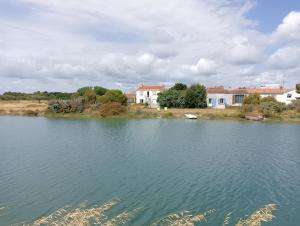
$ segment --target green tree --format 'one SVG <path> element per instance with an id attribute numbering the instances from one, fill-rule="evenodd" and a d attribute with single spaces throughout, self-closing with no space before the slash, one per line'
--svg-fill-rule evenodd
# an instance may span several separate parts
<path id="1" fill-rule="evenodd" d="M 96 86 L 95 85 L 94 90 L 96 94 L 96 95 L 101 96 L 105 94 L 105 93 L 109 90 L 105 88 L 100 86 Z"/>
<path id="2" fill-rule="evenodd" d="M 187 89 L 185 97 L 185 107 L 188 108 L 206 108 L 207 106 L 207 93 L 206 88 L 204 85 L 196 84 Z"/>
<path id="3" fill-rule="evenodd" d="M 79 88 L 77 91 L 78 95 L 80 96 L 84 96 L 85 92 L 88 90 L 93 90 L 93 88 L 91 87 L 81 87 L 83 88 Z"/>
<path id="4" fill-rule="evenodd" d="M 196 84 L 187 89 L 183 90 L 174 89 L 173 87 L 170 89 L 158 94 L 158 101 L 161 107 L 180 108 L 203 108 L 207 107 L 206 99 L 207 95 L 206 88 L 202 85 Z"/>
<path id="5" fill-rule="evenodd" d="M 127 96 L 122 93 L 122 91 L 118 90 L 110 90 L 106 92 L 105 95 L 104 95 L 99 98 L 100 103 L 103 104 L 114 102 L 120 103 L 122 105 L 127 105 Z"/>
<path id="6" fill-rule="evenodd" d="M 182 83 L 177 83 L 170 89 L 173 90 L 178 90 L 176 91 L 186 90 L 187 89 L 187 85 L 186 85 Z"/>

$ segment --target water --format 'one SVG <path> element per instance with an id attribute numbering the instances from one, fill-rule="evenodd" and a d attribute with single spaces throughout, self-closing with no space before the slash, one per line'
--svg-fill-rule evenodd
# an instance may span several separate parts
<path id="1" fill-rule="evenodd" d="M 39 225 L 43 221 L 47 223 L 87 224 L 117 225 L 121 223 L 128 225 L 187 225 L 183 221 L 196 225 L 237 225 L 240 219 L 252 220 L 258 216 L 265 218 L 268 222 L 262 225 L 299 226 L 300 220 L 300 125 L 292 124 L 275 124 L 226 121 L 147 120 L 107 120 L 103 121 L 63 120 L 40 118 L 14 117 L 0 117 L 0 225 L 22 224 Z M 252 225 L 245 223 L 240 222 L 240 225 Z M 65 209 L 56 212 L 60 207 Z"/>

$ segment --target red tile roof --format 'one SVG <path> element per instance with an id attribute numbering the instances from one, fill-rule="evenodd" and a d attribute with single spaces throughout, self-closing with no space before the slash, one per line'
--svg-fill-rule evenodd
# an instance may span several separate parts
<path id="1" fill-rule="evenodd" d="M 276 88 L 247 88 L 229 89 L 225 89 L 222 87 L 212 87 L 207 89 L 207 93 L 212 94 L 252 94 L 256 94 L 254 93 L 261 94 L 282 94 L 293 90 L 294 89 Z"/>
<path id="2" fill-rule="evenodd" d="M 136 94 L 134 93 L 129 93 L 131 94 L 127 94 L 125 95 L 129 98 L 136 98 Z"/>
<path id="3" fill-rule="evenodd" d="M 255 93 L 260 94 L 283 94 L 287 92 L 292 91 L 293 89 L 277 88 L 251 88 L 246 90 L 249 92 L 247 93 L 252 94 L 257 94 Z"/>
<path id="4" fill-rule="evenodd" d="M 143 85 L 137 88 L 139 89 L 137 90 L 142 91 L 153 90 L 157 90 L 161 91 L 165 90 L 165 86 L 164 85 L 158 86 L 145 86 Z"/>

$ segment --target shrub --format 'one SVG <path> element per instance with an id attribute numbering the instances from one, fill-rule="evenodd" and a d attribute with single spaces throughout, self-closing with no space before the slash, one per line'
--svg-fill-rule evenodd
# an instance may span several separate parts
<path id="1" fill-rule="evenodd" d="M 277 102 L 276 98 L 272 96 L 269 96 L 265 97 L 261 99 L 261 103 L 266 102 Z"/>
<path id="2" fill-rule="evenodd" d="M 105 95 L 102 96 L 98 98 L 98 99 L 102 105 L 103 104 L 115 102 L 120 103 L 122 105 L 127 105 L 127 96 L 122 93 L 122 91 L 118 90 L 110 90 L 106 92 Z"/>
<path id="3" fill-rule="evenodd" d="M 59 113 L 72 113 L 77 112 L 81 113 L 84 109 L 84 99 L 82 98 L 77 98 L 69 101 L 63 100 L 53 100 L 48 103 L 48 109 L 50 112 Z"/>
<path id="4" fill-rule="evenodd" d="M 297 84 L 296 87 L 296 91 L 299 95 L 300 93 L 300 84 Z"/>
<path id="5" fill-rule="evenodd" d="M 168 112 L 164 114 L 163 113 L 162 118 L 173 118 L 174 116 L 172 112 Z"/>
<path id="6" fill-rule="evenodd" d="M 107 102 L 109 103 L 102 104 L 100 108 L 100 115 L 103 117 L 113 116 L 118 115 L 125 112 L 126 111 L 126 107 L 120 103 L 118 102 Z"/>
<path id="7" fill-rule="evenodd" d="M 255 105 L 259 105 L 261 101 L 261 98 L 259 94 L 250 94 L 250 95 L 245 97 L 243 103 L 245 105 L 250 104 Z"/>
<path id="8" fill-rule="evenodd" d="M 95 104 L 97 99 L 97 97 L 95 91 L 91 90 L 92 89 L 87 89 L 84 94 L 83 96 L 84 96 L 85 103 L 88 104 Z"/>
<path id="9" fill-rule="evenodd" d="M 105 94 L 105 93 L 109 90 L 103 87 L 97 86 L 94 87 L 94 93 L 95 91 L 96 95 L 101 96 Z"/>
<path id="10" fill-rule="evenodd" d="M 275 101 L 276 102 L 272 101 L 274 102 L 263 102 L 259 107 L 260 112 L 263 113 L 264 116 L 267 117 L 273 116 L 275 113 L 279 113 L 285 110 L 286 108 L 284 103 L 282 103 Z"/>
<path id="11" fill-rule="evenodd" d="M 252 112 L 257 108 L 252 104 L 243 104 L 241 108 L 241 112 L 244 113 L 248 113 Z"/>
<path id="12" fill-rule="evenodd" d="M 299 114 L 300 112 L 300 100 L 293 100 L 291 104 L 289 106 L 288 104 L 288 109 L 292 110 L 296 110 Z"/>

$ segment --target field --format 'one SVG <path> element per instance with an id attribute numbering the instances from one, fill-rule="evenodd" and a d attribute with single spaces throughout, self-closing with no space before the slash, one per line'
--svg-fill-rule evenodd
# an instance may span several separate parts
<path id="1" fill-rule="evenodd" d="M 23 116 L 21 115 L 37 116 L 44 115 L 47 109 L 48 103 L 47 101 L 27 101 L 23 100 L 25 101 L 0 101 L 0 115 L 16 115 Z"/>

